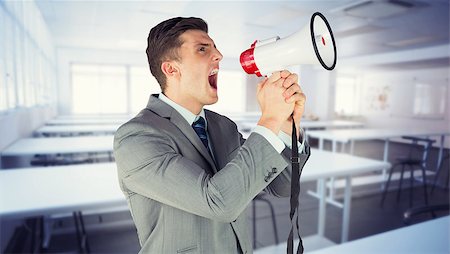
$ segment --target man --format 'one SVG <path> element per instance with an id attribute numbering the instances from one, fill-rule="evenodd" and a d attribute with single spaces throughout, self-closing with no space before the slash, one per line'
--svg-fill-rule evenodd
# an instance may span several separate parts
<path id="1" fill-rule="evenodd" d="M 150 96 L 147 107 L 134 118 L 119 128 L 115 135 L 114 149 L 121 189 L 126 196 L 138 234 L 142 253 L 251 253 L 252 249 L 247 227 L 247 221 L 244 210 L 254 197 L 263 190 L 277 196 L 290 196 L 290 180 L 289 149 L 282 140 L 290 146 L 291 123 L 289 118 L 293 114 L 298 125 L 303 113 L 305 98 L 298 84 L 297 75 L 284 71 L 275 73 L 258 84 L 257 95 L 262 114 L 257 126 L 247 140 L 243 140 L 234 122 L 216 113 L 202 109 L 206 105 L 217 103 L 217 77 L 222 56 L 207 33 L 207 24 L 199 18 L 178 18 L 168 19 L 152 28 L 148 37 L 147 55 L 151 71 L 161 86 L 162 93 Z M 307 145 L 300 157 L 302 167 L 307 158 L 310 149 Z"/>

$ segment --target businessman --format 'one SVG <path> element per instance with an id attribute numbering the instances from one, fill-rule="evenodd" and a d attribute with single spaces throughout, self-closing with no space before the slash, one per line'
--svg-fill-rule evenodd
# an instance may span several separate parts
<path id="1" fill-rule="evenodd" d="M 245 141 L 238 131 L 235 123 L 226 117 L 202 108 L 218 101 L 217 89 L 221 87 L 217 83 L 221 54 L 208 34 L 207 24 L 201 18 L 183 18 L 179 17 L 164 21 L 151 29 L 148 38 L 147 56 L 151 72 L 161 86 L 162 93 L 150 96 L 148 104 L 137 116 L 120 127 L 116 133 L 114 143 L 114 151 L 121 188 L 128 202 L 138 235 L 142 253 L 253 253 L 244 210 L 254 197 L 262 191 L 281 197 L 290 195 L 290 152 L 291 114 L 298 126 L 304 110 L 305 97 L 300 88 L 297 75 L 286 71 L 277 72 L 258 83 L 256 96 L 261 109 L 261 116 L 255 129 Z M 302 168 L 309 154 L 309 146 L 300 140 L 300 165 Z"/>

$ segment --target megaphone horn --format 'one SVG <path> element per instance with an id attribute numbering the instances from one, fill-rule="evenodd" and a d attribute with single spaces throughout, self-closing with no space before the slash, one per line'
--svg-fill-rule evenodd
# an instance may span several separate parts
<path id="1" fill-rule="evenodd" d="M 240 62 L 245 72 L 249 74 L 255 74 L 259 76 L 267 75 L 275 71 L 281 70 L 293 65 L 304 64 L 321 64 L 326 70 L 334 70 L 337 60 L 337 53 L 335 40 L 330 26 L 323 14 L 316 12 L 311 17 L 310 24 L 299 31 L 285 38 L 281 39 L 277 36 L 263 41 L 255 41 L 250 48 L 244 51 L 240 56 Z"/>

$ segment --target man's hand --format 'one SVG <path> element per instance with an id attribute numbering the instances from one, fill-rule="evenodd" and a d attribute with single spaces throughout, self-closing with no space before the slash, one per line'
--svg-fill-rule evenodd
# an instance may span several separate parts
<path id="1" fill-rule="evenodd" d="M 282 93 L 287 103 L 295 103 L 294 109 L 292 114 L 296 125 L 297 137 L 299 137 L 300 123 L 304 110 L 306 99 L 305 95 L 301 89 L 298 83 L 298 77 L 296 74 L 292 74 L 285 70 L 281 75 L 281 76 L 286 78 L 283 83 L 283 87 L 287 89 Z M 290 135 L 292 132 L 292 118 L 288 117 L 281 127 L 282 131 Z"/>
<path id="2" fill-rule="evenodd" d="M 266 78 L 259 83 L 257 89 L 257 97 L 262 113 L 261 117 L 258 124 L 272 130 L 276 135 L 280 131 L 282 126 L 294 111 L 296 95 L 291 95 L 292 99 L 290 98 L 286 99 L 283 93 L 288 90 L 283 86 L 288 83 L 296 80 L 296 77 L 290 77 L 290 72 L 286 71 L 274 72 L 269 78 Z M 289 100 L 293 100 L 290 103 Z M 288 92 L 289 95 L 291 92 Z"/>

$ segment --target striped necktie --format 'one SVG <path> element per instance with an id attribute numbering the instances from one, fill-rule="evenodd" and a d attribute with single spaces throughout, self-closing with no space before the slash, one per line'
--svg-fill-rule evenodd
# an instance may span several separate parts
<path id="1" fill-rule="evenodd" d="M 194 129 L 194 130 L 199 137 L 202 142 L 209 152 L 211 152 L 209 148 L 207 135 L 206 128 L 206 124 L 204 118 L 200 116 L 197 121 L 195 121 L 192 125 L 192 126 Z"/>

